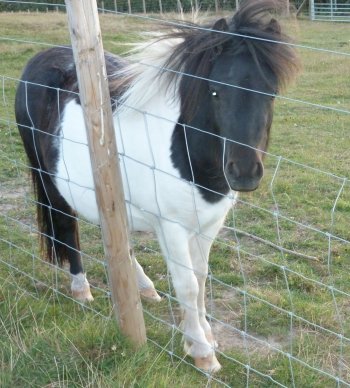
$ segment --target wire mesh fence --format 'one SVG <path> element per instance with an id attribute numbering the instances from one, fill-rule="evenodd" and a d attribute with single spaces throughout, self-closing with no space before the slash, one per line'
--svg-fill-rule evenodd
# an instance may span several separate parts
<path id="1" fill-rule="evenodd" d="M 207 374 L 197 368 L 207 381 L 226 386 L 237 386 L 237 381 L 224 373 L 230 364 L 242 369 L 240 386 L 349 386 L 350 339 L 349 334 L 349 236 L 348 232 L 350 193 L 348 166 L 348 146 L 349 98 L 347 94 L 350 50 L 346 42 L 341 46 L 312 47 L 306 38 L 305 44 L 297 46 L 306 64 L 302 80 L 289 94 L 278 96 L 270 150 L 265 156 L 265 175 L 261 187 L 253 194 L 241 194 L 230 211 L 224 226 L 214 242 L 210 258 L 206 293 L 208 318 L 218 342 L 218 356 L 225 370 L 217 376 Z M 35 201 L 28 183 L 28 163 L 21 148 L 14 113 L 14 91 L 18 85 L 19 74 L 27 59 L 42 48 L 41 43 L 54 46 L 67 44 L 69 40 L 54 41 L 1 33 L 1 41 L 11 56 L 23 58 L 14 71 L 8 68 L 0 69 L 1 83 L 0 124 L 1 132 L 0 161 L 1 165 L 0 236 L 0 260 L 1 276 L 35 298 L 43 298 L 49 291 L 71 300 L 73 304 L 80 303 L 70 297 L 68 268 L 59 268 L 43 260 L 37 238 L 38 232 L 35 220 Z M 183 329 L 180 324 L 181 316 L 173 286 L 154 234 L 139 232 L 132 235 L 135 255 L 155 284 L 157 291 L 164 299 L 158 304 L 143 303 L 149 342 L 174 358 L 195 368 L 183 352 L 180 340 Z M 109 289 L 99 227 L 77 216 L 81 233 L 81 253 L 95 299 L 95 303 L 81 306 L 107 319 L 111 318 Z M 125 51 L 124 41 L 137 39 L 130 31 L 142 22 L 155 31 L 153 18 L 115 14 L 112 5 L 108 17 L 122 25 L 127 23 L 125 36 L 116 52 Z M 167 173 L 157 170 L 154 165 L 124 155 L 124 163 L 136 163 L 144 170 L 151 170 L 151 186 L 155 183 L 154 175 Z M 113 50 L 113 39 L 106 33 L 106 41 Z M 146 123 L 153 113 L 142 112 Z M 149 150 L 152 159 L 153 150 L 150 143 Z M 135 205 L 130 197 L 127 205 Z M 159 332 L 168 334 L 160 337 Z"/>

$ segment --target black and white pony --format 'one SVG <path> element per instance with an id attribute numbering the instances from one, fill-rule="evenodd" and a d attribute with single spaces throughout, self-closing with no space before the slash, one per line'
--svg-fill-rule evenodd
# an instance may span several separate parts
<path id="1" fill-rule="evenodd" d="M 182 27 L 147 45 L 137 54 L 125 59 L 106 53 L 106 61 L 117 142 L 119 150 L 130 229 L 155 232 L 170 272 L 178 300 L 184 312 L 183 324 L 185 351 L 193 357 L 197 366 L 210 372 L 221 368 L 215 356 L 215 341 L 206 317 L 205 288 L 210 247 L 235 200 L 238 191 L 254 191 L 263 177 L 263 153 L 267 148 L 273 113 L 274 95 L 295 75 L 298 65 L 294 50 L 287 44 L 288 40 L 281 32 L 279 23 L 266 12 L 276 6 L 271 0 L 245 1 L 231 20 L 221 19 L 206 28 L 193 25 Z M 71 290 L 75 298 L 84 301 L 93 300 L 81 261 L 76 212 L 95 224 L 99 220 L 82 110 L 79 99 L 76 73 L 71 48 L 52 48 L 36 55 L 26 66 L 16 94 L 16 119 L 30 163 L 37 200 L 38 223 L 48 258 L 62 264 L 65 260 L 69 261 L 72 278 Z M 154 300 L 160 300 L 152 282 L 135 259 L 139 287 L 142 295 Z"/>

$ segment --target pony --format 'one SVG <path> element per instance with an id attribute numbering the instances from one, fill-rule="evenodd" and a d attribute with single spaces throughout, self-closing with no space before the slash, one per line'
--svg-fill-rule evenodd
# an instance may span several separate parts
<path id="1" fill-rule="evenodd" d="M 148 43 L 125 59 L 107 52 L 105 56 L 116 137 L 118 147 L 129 226 L 131 230 L 155 232 L 171 276 L 177 299 L 183 312 L 184 351 L 194 359 L 196 367 L 215 373 L 221 367 L 215 355 L 216 342 L 206 316 L 205 291 L 210 248 L 239 192 L 253 191 L 258 187 L 264 173 L 263 156 L 267 149 L 273 116 L 274 98 L 296 75 L 298 68 L 297 56 L 286 35 L 282 33 L 280 24 L 270 12 L 277 5 L 271 0 L 247 0 L 231 18 L 222 18 L 204 26 L 185 24 Z M 71 47 L 53 47 L 37 54 L 26 65 L 16 93 L 15 112 L 19 130 L 29 162 L 37 203 L 37 218 L 45 257 L 59 264 L 68 261 L 72 278 L 71 289 L 73 296 L 80 301 L 92 301 L 89 284 L 82 266 L 76 214 L 98 225 L 99 220 L 82 108 L 80 104 L 76 71 Z M 135 259 L 137 278 L 141 295 L 155 301 L 161 300 L 152 282 Z"/>

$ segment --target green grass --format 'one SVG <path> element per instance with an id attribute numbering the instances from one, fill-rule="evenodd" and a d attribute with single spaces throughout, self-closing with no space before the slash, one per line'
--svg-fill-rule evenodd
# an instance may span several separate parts
<path id="1" fill-rule="evenodd" d="M 328 387 L 337 385 L 327 374 L 350 381 L 350 352 L 349 341 L 331 333 L 343 334 L 348 339 L 350 334 L 349 309 L 350 277 L 349 257 L 350 189 L 348 181 L 341 190 L 344 177 L 349 177 L 350 148 L 349 115 L 316 108 L 296 101 L 277 99 L 275 117 L 264 181 L 257 192 L 243 195 L 226 224 L 244 232 L 236 236 L 232 230 L 225 229 L 213 246 L 210 263 L 212 275 L 212 302 L 208 304 L 208 311 L 214 318 L 212 323 L 218 338 L 222 369 L 216 378 L 231 386 L 272 387 L 275 381 L 288 386 L 307 387 Z M 173 315 L 178 324 L 180 315 L 178 307 L 166 299 L 158 305 L 144 304 L 149 345 L 137 351 L 121 336 L 111 315 L 109 301 L 106 296 L 107 280 L 104 266 L 97 261 L 86 259 L 85 265 L 94 289 L 95 302 L 85 308 L 69 299 L 69 278 L 60 270 L 56 270 L 39 260 L 38 240 L 35 231 L 35 217 L 28 176 L 23 165 L 26 161 L 14 123 L 13 106 L 16 82 L 8 78 L 19 78 L 24 65 L 30 57 L 44 47 L 36 43 L 69 44 L 65 14 L 0 14 L 0 37 L 13 38 L 18 41 L 0 40 L 0 73 L 3 92 L 0 104 L 0 387 L 88 387 L 145 387 L 202 387 L 208 382 L 208 378 L 183 362 L 181 336 L 171 325 Z M 299 48 L 304 69 L 296 84 L 288 90 L 287 97 L 349 111 L 350 57 Z M 288 27 L 300 44 L 350 53 L 349 28 L 347 24 L 312 23 L 302 19 L 299 24 L 289 23 Z M 128 50 L 131 43 L 143 38 L 135 31 L 148 31 L 156 28 L 154 24 L 138 19 L 104 15 L 101 19 L 105 49 L 119 54 Z M 161 292 L 173 292 L 157 243 L 150 236 L 134 235 L 136 256 Z M 99 229 L 81 221 L 82 249 L 88 255 L 103 260 Z M 249 236 L 255 236 L 304 255 L 285 253 Z M 328 239 L 327 231 L 344 240 Z M 170 323 L 170 326 L 152 318 L 150 314 Z M 167 352 L 172 352 L 180 358 L 170 357 Z M 218 382 L 212 381 L 212 386 L 220 386 Z M 272 213 L 278 209 L 278 218 Z M 282 159 L 277 170 L 280 154 Z M 152 343 L 157 342 L 163 350 Z"/>

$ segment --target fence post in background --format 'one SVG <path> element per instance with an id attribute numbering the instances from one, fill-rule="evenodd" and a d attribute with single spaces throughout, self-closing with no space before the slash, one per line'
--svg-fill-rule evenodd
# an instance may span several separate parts
<path id="1" fill-rule="evenodd" d="M 315 19 L 315 13 L 314 0 L 310 0 L 309 3 L 309 12 L 310 18 L 313 22 Z"/>
<path id="2" fill-rule="evenodd" d="M 114 311 L 122 333 L 129 337 L 136 346 L 140 346 L 146 342 L 146 336 L 141 302 L 137 287 L 133 261 L 130 257 L 127 224 L 127 219 L 117 149 L 114 134 L 111 105 L 97 7 L 95 0 L 66 0 L 67 11 L 72 44 L 77 71 L 81 103 L 84 113 L 95 187 L 106 258 L 108 262 L 108 270 Z"/>
<path id="3" fill-rule="evenodd" d="M 289 0 L 285 0 L 285 7 L 284 11 L 283 16 L 288 17 L 290 17 L 290 2 Z"/>
<path id="4" fill-rule="evenodd" d="M 331 0 L 330 3 L 331 10 L 330 8 L 331 21 L 333 21 L 334 13 L 334 7 L 333 0 Z"/>

